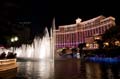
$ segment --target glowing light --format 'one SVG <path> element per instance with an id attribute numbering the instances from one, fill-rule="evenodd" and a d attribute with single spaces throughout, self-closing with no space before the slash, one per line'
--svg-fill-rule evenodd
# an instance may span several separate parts
<path id="1" fill-rule="evenodd" d="M 11 42 L 14 42 L 14 38 L 11 38 Z"/>
<path id="2" fill-rule="evenodd" d="M 109 46 L 109 43 L 107 42 L 104 43 L 105 46 Z"/>
<path id="3" fill-rule="evenodd" d="M 90 43 L 89 45 L 87 42 L 86 47 L 90 47 Z"/>
<path id="4" fill-rule="evenodd" d="M 20 47 L 15 49 L 15 50 L 13 51 L 17 53 L 17 57 L 20 58 L 31 59 L 35 60 L 34 59 L 36 60 L 37 59 L 46 59 L 44 60 L 49 59 L 47 60 L 52 59 L 54 59 L 54 40 L 53 42 L 54 38 L 53 36 L 52 39 L 49 35 L 48 29 L 46 27 L 45 30 L 45 36 L 44 34 L 43 38 L 37 37 L 36 36 L 32 44 L 28 45 L 29 44 L 24 44 Z M 18 40 L 18 37 L 13 37 L 15 38 L 11 38 L 11 42 L 14 42 Z M 11 48 L 3 50 L 6 51 L 4 50 L 10 50 L 7 52 L 10 52 L 11 51 L 13 47 L 11 47 Z M 0 50 L 2 52 L 4 51 L 2 50 Z"/>
<path id="5" fill-rule="evenodd" d="M 13 42 L 18 41 L 18 37 L 16 36 L 11 38 L 11 42 Z"/>
<path id="6" fill-rule="evenodd" d="M 52 43 L 51 42 L 54 38 L 51 39 L 49 35 L 48 29 L 46 27 L 45 30 L 45 36 L 44 34 L 43 38 L 37 37 L 36 36 L 32 44 L 30 45 L 23 45 L 19 48 L 16 48 L 15 52 L 19 53 L 17 55 L 17 57 L 23 58 L 34 59 L 32 60 L 37 59 L 46 59 L 44 60 L 49 59 L 53 59 L 54 50 L 52 50 L 52 47 L 55 45 Z"/>
<path id="7" fill-rule="evenodd" d="M 115 45 L 118 46 L 120 46 L 120 41 L 115 41 Z"/>
<path id="8" fill-rule="evenodd" d="M 14 37 L 14 40 L 17 41 L 18 41 L 18 37 Z"/>

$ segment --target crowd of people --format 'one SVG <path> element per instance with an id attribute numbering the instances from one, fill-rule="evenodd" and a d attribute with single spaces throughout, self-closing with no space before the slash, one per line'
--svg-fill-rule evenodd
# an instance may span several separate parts
<path id="1" fill-rule="evenodd" d="M 7 59 L 16 58 L 16 53 L 10 52 L 7 53 L 7 54 L 4 52 L 3 51 L 0 55 L 0 59 Z"/>

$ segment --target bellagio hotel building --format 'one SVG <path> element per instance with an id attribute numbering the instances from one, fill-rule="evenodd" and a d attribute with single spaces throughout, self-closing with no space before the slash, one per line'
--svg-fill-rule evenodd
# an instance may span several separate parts
<path id="1" fill-rule="evenodd" d="M 101 15 L 99 16 L 98 16 L 89 20 L 85 21 L 82 22 L 80 18 L 76 19 L 76 23 L 74 24 L 59 26 L 59 27 L 56 31 L 55 29 L 56 45 L 56 49 L 59 49 L 67 47 L 71 48 L 75 47 L 79 47 L 77 46 L 81 43 L 86 43 L 87 49 L 94 49 L 98 48 L 98 44 L 96 43 L 95 42 L 95 38 L 98 39 L 98 38 L 102 39 L 101 36 L 101 35 L 105 33 L 105 31 L 114 26 L 115 26 L 115 18 L 111 16 L 107 17 Z"/>

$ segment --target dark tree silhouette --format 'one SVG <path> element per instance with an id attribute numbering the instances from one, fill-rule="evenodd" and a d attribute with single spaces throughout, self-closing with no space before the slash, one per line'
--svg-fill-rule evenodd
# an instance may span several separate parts
<path id="1" fill-rule="evenodd" d="M 120 26 L 118 25 L 115 26 L 110 28 L 111 29 L 106 30 L 106 31 L 102 36 L 103 40 L 107 40 L 113 38 L 118 38 L 116 39 L 120 38 L 119 35 L 120 37 Z"/>
<path id="2" fill-rule="evenodd" d="M 97 40 L 95 40 L 99 46 L 99 49 L 103 49 L 103 45 L 104 47 L 103 43 L 104 41 L 99 39 Z"/>
<path id="3" fill-rule="evenodd" d="M 102 36 L 103 41 L 105 41 L 109 42 L 109 47 L 114 48 L 116 46 L 114 44 L 116 43 L 114 42 L 120 39 L 120 26 L 119 25 L 115 25 L 117 26 L 112 27 L 108 30 L 106 30 L 106 31 Z"/>
<path id="4" fill-rule="evenodd" d="M 78 46 L 78 47 L 80 50 L 80 56 L 83 56 L 84 52 L 83 53 L 83 49 L 86 45 L 86 43 L 80 43 Z"/>

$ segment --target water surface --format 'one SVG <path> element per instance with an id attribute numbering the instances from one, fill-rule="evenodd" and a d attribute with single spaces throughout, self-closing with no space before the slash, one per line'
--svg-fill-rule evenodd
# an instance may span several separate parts
<path id="1" fill-rule="evenodd" d="M 21 61 L 17 62 L 18 66 L 17 73 L 16 71 L 16 76 L 13 78 L 9 78 L 12 79 L 120 79 L 120 65 L 119 63 L 109 64 L 106 63 L 102 64 L 89 62 L 85 62 L 80 60 L 74 59 L 68 59 L 66 60 L 56 60 L 55 63 L 51 61 Z"/>

